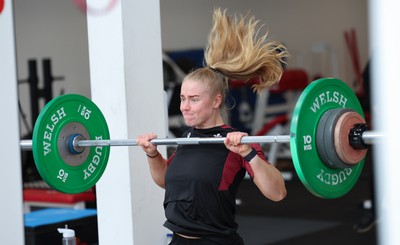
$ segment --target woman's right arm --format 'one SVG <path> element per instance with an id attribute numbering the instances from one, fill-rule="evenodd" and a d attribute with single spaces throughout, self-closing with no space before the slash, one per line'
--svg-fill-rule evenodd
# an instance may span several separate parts
<path id="1" fill-rule="evenodd" d="M 151 175 L 155 183 L 160 187 L 165 189 L 165 176 L 167 168 L 167 160 L 163 158 L 161 154 L 157 151 L 157 146 L 151 143 L 150 141 L 155 138 L 157 138 L 157 135 L 153 133 L 149 133 L 151 134 L 147 134 L 139 136 L 136 140 L 138 145 L 141 146 L 145 153 L 146 153 L 149 166 Z"/>

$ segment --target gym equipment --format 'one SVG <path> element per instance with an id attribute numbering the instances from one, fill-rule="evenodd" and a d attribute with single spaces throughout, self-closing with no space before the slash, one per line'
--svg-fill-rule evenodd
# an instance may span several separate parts
<path id="1" fill-rule="evenodd" d="M 96 105 L 90 100 L 82 96 L 71 94 L 60 96 L 48 103 L 41 112 L 34 127 L 32 145 L 33 156 L 39 173 L 47 184 L 57 190 L 67 193 L 77 193 L 85 191 L 91 188 L 100 178 L 106 167 L 110 151 L 109 147 L 82 148 L 76 147 L 73 151 L 71 145 L 73 143 L 72 138 L 76 139 L 109 139 L 109 134 L 108 127 L 103 115 Z"/>
<path id="2" fill-rule="evenodd" d="M 45 101 L 46 104 L 51 101 L 53 97 L 53 83 L 56 81 L 63 81 L 65 76 L 52 76 L 52 64 L 50 58 L 42 58 L 42 64 L 43 84 L 44 84 L 43 88 L 39 88 L 39 81 L 37 69 L 37 59 L 28 59 L 28 73 L 29 75 L 27 79 L 19 79 L 17 83 L 22 84 L 27 83 L 29 86 L 30 95 L 31 115 L 31 121 L 32 125 L 34 125 L 39 114 L 39 102 L 42 97 Z"/>
<path id="3" fill-rule="evenodd" d="M 337 126 L 337 121 L 339 117 L 350 109 L 359 114 L 360 118 L 356 123 L 365 123 L 364 116 L 361 106 L 357 98 L 351 89 L 344 83 L 336 79 L 322 79 L 314 82 L 307 86 L 300 96 L 296 104 L 292 117 L 290 129 L 291 135 L 290 148 L 294 165 L 298 175 L 302 182 L 314 195 L 322 197 L 331 198 L 340 197 L 349 191 L 357 181 L 363 167 L 365 155 L 356 159 L 354 166 L 350 166 L 343 163 L 336 155 L 335 146 L 342 147 L 341 145 L 346 145 L 350 147 L 349 142 L 335 141 L 333 135 Z M 350 132 L 341 132 L 348 137 Z M 344 156 L 352 153 L 342 152 Z"/>
<path id="4" fill-rule="evenodd" d="M 289 135 L 263 136 L 249 136 L 243 137 L 241 143 L 290 143 L 292 157 L 295 169 L 301 181 L 310 192 L 321 198 L 336 198 L 344 195 L 350 191 L 357 181 L 363 166 L 368 145 L 383 137 L 380 133 L 367 130 L 361 106 L 353 91 L 342 81 L 332 78 L 323 78 L 315 81 L 308 85 L 297 101 L 292 117 Z M 109 133 L 106 121 L 100 110 L 91 100 L 79 95 L 71 94 L 58 97 L 46 104 L 36 122 L 32 141 L 27 140 L 21 141 L 21 150 L 27 150 L 32 149 L 36 165 L 43 179 L 52 187 L 61 192 L 72 193 L 82 192 L 92 187 L 100 178 L 106 167 L 110 151 L 110 146 L 137 146 L 136 139 L 109 139 Z M 194 138 L 155 139 L 151 142 L 158 145 L 211 144 L 222 144 L 226 138 Z"/>

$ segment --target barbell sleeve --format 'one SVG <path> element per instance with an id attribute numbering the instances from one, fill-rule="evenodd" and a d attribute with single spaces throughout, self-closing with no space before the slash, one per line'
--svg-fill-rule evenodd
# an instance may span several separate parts
<path id="1" fill-rule="evenodd" d="M 370 131 L 365 131 L 362 135 L 362 139 L 365 144 L 369 145 L 381 142 L 384 140 L 384 134 L 380 132 Z"/>
<path id="2" fill-rule="evenodd" d="M 21 140 L 20 143 L 20 147 L 22 151 L 27 151 L 32 150 L 32 140 Z"/>

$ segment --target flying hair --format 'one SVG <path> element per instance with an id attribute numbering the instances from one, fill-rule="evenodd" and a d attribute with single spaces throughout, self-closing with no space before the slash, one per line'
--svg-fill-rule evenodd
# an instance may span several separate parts
<path id="1" fill-rule="evenodd" d="M 218 8 L 214 10 L 213 19 L 213 24 L 208 39 L 208 44 L 205 50 L 205 62 L 207 66 L 213 70 L 221 73 L 230 79 L 247 81 L 251 79 L 258 79 L 259 83 L 252 86 L 257 93 L 279 82 L 283 72 L 284 59 L 289 56 L 287 49 L 283 44 L 277 41 L 267 41 L 268 32 L 262 35 L 260 35 L 264 25 L 259 26 L 259 21 L 249 14 L 231 17 L 227 15 L 227 9 L 222 10 Z"/>

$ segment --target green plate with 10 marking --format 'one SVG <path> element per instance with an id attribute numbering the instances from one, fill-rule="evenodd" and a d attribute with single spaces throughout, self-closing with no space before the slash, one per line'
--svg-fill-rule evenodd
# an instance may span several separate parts
<path id="1" fill-rule="evenodd" d="M 323 78 L 315 81 L 308 85 L 299 98 L 296 104 L 292 117 L 290 129 L 290 145 L 292 158 L 295 169 L 301 181 L 310 192 L 319 197 L 326 198 L 336 198 L 344 195 L 350 191 L 357 181 L 364 165 L 365 158 L 352 167 L 346 168 L 330 168 L 320 159 L 316 146 L 316 133 L 320 119 L 324 113 L 328 110 L 339 108 L 348 108 L 354 110 L 364 118 L 363 111 L 358 99 L 350 87 L 340 80 L 332 78 Z M 334 148 L 329 150 L 335 151 Z"/>
<path id="2" fill-rule="evenodd" d="M 95 185 L 102 175 L 107 165 L 110 152 L 110 146 L 94 147 L 85 147 L 81 153 L 72 153 L 69 149 L 70 139 L 74 136 L 78 135 L 84 139 L 91 140 L 110 139 L 107 123 L 100 109 L 90 100 L 83 96 L 75 94 L 67 94 L 55 98 L 45 105 L 40 114 L 35 124 L 33 133 L 32 146 L 32 150 L 36 166 L 43 180 L 50 186 L 56 190 L 66 193 L 80 193 L 89 189 Z"/>

